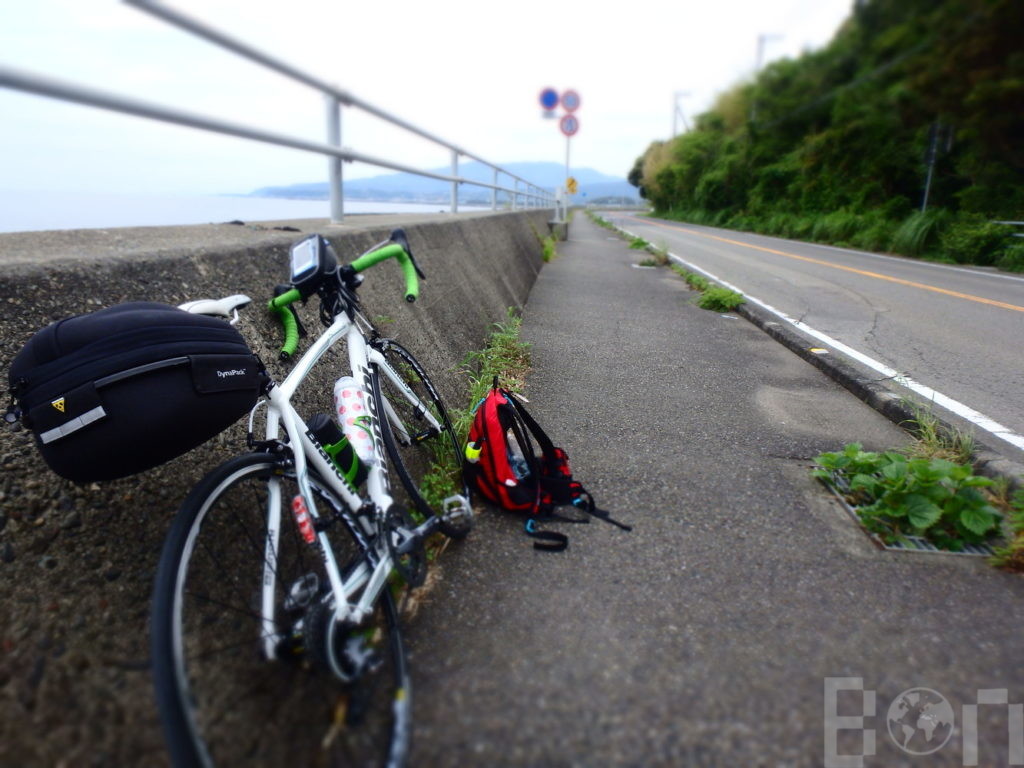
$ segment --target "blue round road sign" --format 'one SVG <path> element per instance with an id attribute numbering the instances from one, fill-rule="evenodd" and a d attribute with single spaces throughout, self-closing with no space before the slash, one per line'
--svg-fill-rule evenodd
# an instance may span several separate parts
<path id="1" fill-rule="evenodd" d="M 546 110 L 550 111 L 555 109 L 558 105 L 559 101 L 558 93 L 552 88 L 546 88 L 541 91 L 539 98 L 541 106 Z"/>
<path id="2" fill-rule="evenodd" d="M 579 120 L 575 115 L 567 114 L 560 119 L 560 128 L 564 135 L 571 137 L 577 133 L 579 129 Z"/>
<path id="3" fill-rule="evenodd" d="M 574 90 L 568 90 L 561 96 L 561 102 L 564 109 L 568 112 L 573 112 L 580 107 L 580 95 Z"/>

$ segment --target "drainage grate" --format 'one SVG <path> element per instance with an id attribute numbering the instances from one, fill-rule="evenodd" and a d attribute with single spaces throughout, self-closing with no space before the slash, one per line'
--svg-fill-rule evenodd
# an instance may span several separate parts
<path id="1" fill-rule="evenodd" d="M 994 554 L 993 550 L 987 544 L 975 545 L 967 544 L 962 551 L 956 552 L 940 549 L 927 540 L 916 536 L 906 536 L 904 541 L 891 544 L 883 544 L 884 549 L 903 551 L 921 551 L 951 554 L 982 556 L 990 556 Z"/>
<path id="2" fill-rule="evenodd" d="M 856 508 L 850 504 L 844 495 L 842 490 L 848 490 L 848 486 L 844 478 L 834 475 L 830 481 L 825 480 L 821 481 L 836 497 L 857 525 L 874 544 L 883 550 L 906 552 L 924 552 L 948 555 L 973 556 L 991 556 L 995 554 L 993 550 L 988 544 L 973 545 L 967 544 L 962 551 L 954 551 L 941 549 L 922 537 L 906 535 L 902 540 L 890 544 L 885 542 L 877 535 L 866 529 L 858 516 Z"/>

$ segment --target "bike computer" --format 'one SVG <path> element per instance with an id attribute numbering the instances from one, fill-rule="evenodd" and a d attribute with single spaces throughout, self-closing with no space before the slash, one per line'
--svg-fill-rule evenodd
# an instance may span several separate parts
<path id="1" fill-rule="evenodd" d="M 294 287 L 298 289 L 304 298 L 316 292 L 325 277 L 336 274 L 338 267 L 337 258 L 329 242 L 320 235 L 313 235 L 293 245 L 291 249 L 291 276 L 290 281 Z"/>

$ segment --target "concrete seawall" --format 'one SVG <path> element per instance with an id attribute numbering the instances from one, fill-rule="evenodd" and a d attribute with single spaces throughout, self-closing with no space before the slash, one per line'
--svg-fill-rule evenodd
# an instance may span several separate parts
<path id="1" fill-rule="evenodd" d="M 147 621 L 151 584 L 162 539 L 176 507 L 205 471 L 244 447 L 244 429 L 238 424 L 202 447 L 159 468 L 120 481 L 82 486 L 63 481 L 47 469 L 25 429 L 3 426 L 0 435 L 0 766 L 55 766 L 160 765 L 166 763 L 150 688 Z M 0 361 L 5 375 L 12 359 L 32 333 L 56 319 L 125 301 L 145 299 L 177 304 L 190 299 L 245 293 L 254 299 L 237 326 L 278 379 L 284 377 L 275 352 L 282 336 L 262 307 L 275 284 L 286 281 L 288 246 L 303 235 L 318 231 L 330 238 L 344 262 L 385 238 L 393 226 L 402 226 L 427 277 L 415 306 L 403 302 L 400 270 L 390 262 L 369 273 L 360 293 L 365 313 L 416 353 L 451 404 L 464 404 L 466 378 L 457 372 L 467 352 L 480 348 L 492 323 L 504 317 L 508 306 L 522 306 L 541 266 L 540 236 L 546 235 L 549 210 L 450 217 L 356 217 L 345 227 L 328 227 L 324 221 L 281 222 L 301 231 L 281 231 L 270 225 L 232 225 L 0 234 Z M 317 397 L 298 404 L 301 412 L 330 411 L 333 375 L 309 382 Z M 315 301 L 299 311 L 312 334 L 318 326 Z"/>

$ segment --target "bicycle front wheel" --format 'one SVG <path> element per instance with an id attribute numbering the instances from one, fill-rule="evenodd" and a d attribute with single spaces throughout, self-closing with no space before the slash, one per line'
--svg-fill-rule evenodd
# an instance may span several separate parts
<path id="1" fill-rule="evenodd" d="M 173 522 L 161 556 L 154 589 L 151 646 L 157 702 L 174 766 L 372 766 L 401 764 L 408 747 L 410 704 L 405 654 L 391 592 L 385 587 L 373 618 L 355 627 L 340 627 L 334 620 L 334 603 L 319 548 L 303 541 L 289 507 L 298 487 L 289 469 L 267 454 L 252 454 L 229 461 L 209 474 L 186 499 Z M 360 525 L 338 514 L 329 534 L 343 579 L 367 564 L 367 555 L 350 525 Z M 342 506 L 318 477 L 309 478 L 322 516 L 338 511 Z M 263 585 L 269 559 L 276 586 L 273 598 L 275 626 L 270 628 L 263 617 Z M 282 510 L 276 555 L 267 522 L 268 495 L 278 493 Z"/>
<path id="2" fill-rule="evenodd" d="M 464 514 L 442 517 L 439 526 L 442 532 L 451 538 L 464 538 L 472 528 L 472 516 L 469 506 L 469 491 L 461 475 L 461 446 L 440 395 L 422 367 L 410 352 L 393 340 L 385 340 L 376 345 L 384 356 L 385 365 L 376 366 L 382 409 L 385 414 L 383 436 L 390 461 L 401 481 L 402 489 L 392 489 L 398 501 L 423 516 L 442 515 L 445 499 L 460 496 L 465 500 Z"/>

